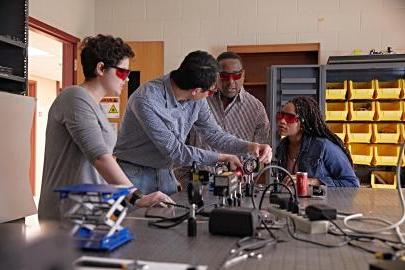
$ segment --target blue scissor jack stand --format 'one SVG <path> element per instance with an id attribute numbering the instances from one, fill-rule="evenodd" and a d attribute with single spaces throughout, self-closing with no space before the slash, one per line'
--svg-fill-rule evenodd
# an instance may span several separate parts
<path id="1" fill-rule="evenodd" d="M 120 225 L 127 213 L 128 208 L 124 199 L 129 193 L 129 188 L 116 187 L 108 185 L 86 184 L 78 184 L 60 187 L 55 190 L 59 195 L 61 201 L 70 200 L 74 205 L 62 215 L 74 225 L 71 232 L 78 247 L 82 249 L 89 250 L 110 251 L 134 239 L 129 229 Z"/>

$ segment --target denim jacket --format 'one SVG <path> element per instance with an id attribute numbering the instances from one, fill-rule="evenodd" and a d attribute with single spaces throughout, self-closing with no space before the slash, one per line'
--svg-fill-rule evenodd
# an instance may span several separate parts
<path id="1" fill-rule="evenodd" d="M 304 135 L 302 139 L 301 148 L 297 161 L 298 171 L 307 172 L 309 177 L 319 179 L 324 184 L 331 187 L 359 187 L 359 181 L 354 172 L 353 168 L 346 155 L 339 146 L 338 146 L 326 138 L 312 137 Z M 283 138 L 276 150 L 276 157 L 279 163 L 282 167 L 287 168 L 287 151 L 289 142 L 287 138 Z"/>

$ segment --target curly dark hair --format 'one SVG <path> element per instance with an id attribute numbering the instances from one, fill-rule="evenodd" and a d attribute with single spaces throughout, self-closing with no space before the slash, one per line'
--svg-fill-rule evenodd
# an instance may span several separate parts
<path id="1" fill-rule="evenodd" d="M 83 67 L 83 71 L 86 81 L 96 77 L 95 71 L 96 67 L 99 62 L 103 62 L 106 67 L 116 66 L 121 61 L 125 58 L 131 58 L 135 55 L 131 48 L 128 44 L 124 43 L 121 38 L 115 38 L 110 35 L 105 35 L 99 34 L 94 37 L 86 37 L 83 41 L 81 47 L 81 63 Z"/>
<path id="2" fill-rule="evenodd" d="M 217 78 L 217 74 L 219 70 L 218 64 L 214 57 L 208 53 L 204 51 L 195 51 L 188 54 L 183 61 L 178 69 L 171 72 L 170 77 L 180 89 L 187 90 L 193 89 L 197 88 L 208 89 L 215 83 Z"/>
<path id="3" fill-rule="evenodd" d="M 311 97 L 304 96 L 300 96 L 292 99 L 287 102 L 292 103 L 295 107 L 296 112 L 300 118 L 303 129 L 304 134 L 313 137 L 319 137 L 326 138 L 341 148 L 348 158 L 353 167 L 353 162 L 349 152 L 345 146 L 340 138 L 330 130 L 323 119 L 320 111 L 319 106 L 315 99 Z"/>

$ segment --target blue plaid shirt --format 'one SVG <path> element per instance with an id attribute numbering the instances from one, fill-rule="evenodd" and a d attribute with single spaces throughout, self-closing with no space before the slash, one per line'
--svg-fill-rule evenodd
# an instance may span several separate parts
<path id="1" fill-rule="evenodd" d="M 193 147 L 185 144 L 186 138 L 193 124 L 205 142 L 214 148 L 222 152 L 239 155 L 247 153 L 248 142 L 237 138 L 223 131 L 217 124 L 211 113 L 206 100 L 178 102 L 173 94 L 169 74 L 162 77 L 146 83 L 136 90 L 129 99 L 114 152 L 118 159 L 123 160 L 139 165 L 160 169 L 191 165 L 193 161 L 203 165 L 214 165 L 218 160 L 218 153 Z"/>

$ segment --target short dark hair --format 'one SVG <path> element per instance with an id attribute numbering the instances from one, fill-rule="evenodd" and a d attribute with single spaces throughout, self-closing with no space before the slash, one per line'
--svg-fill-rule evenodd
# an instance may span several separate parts
<path id="1" fill-rule="evenodd" d="M 134 57 L 134 53 L 129 45 L 123 42 L 122 38 L 115 38 L 110 35 L 105 35 L 99 34 L 94 37 L 86 37 L 83 41 L 81 47 L 81 62 L 83 69 L 84 76 L 86 81 L 92 78 L 96 77 L 95 71 L 96 67 L 99 62 L 103 62 L 106 67 L 116 66 L 121 61 L 125 58 L 130 58 Z"/>
<path id="2" fill-rule="evenodd" d="M 238 54 L 231 51 L 227 51 L 222 53 L 217 57 L 217 61 L 218 63 L 223 60 L 230 59 L 235 59 L 239 61 L 241 65 L 242 66 L 243 66 L 241 57 Z"/>
<path id="3" fill-rule="evenodd" d="M 217 74 L 219 70 L 218 64 L 214 57 L 208 53 L 204 51 L 195 51 L 188 54 L 182 62 L 178 69 L 174 70 L 170 73 L 170 77 L 180 89 L 187 90 L 197 88 L 208 89 L 215 83 L 217 78 Z"/>

